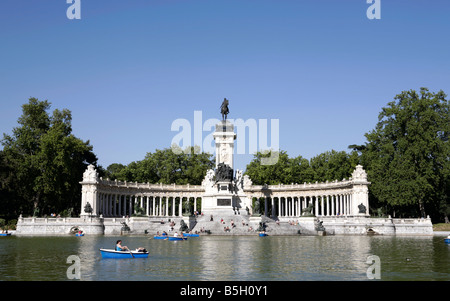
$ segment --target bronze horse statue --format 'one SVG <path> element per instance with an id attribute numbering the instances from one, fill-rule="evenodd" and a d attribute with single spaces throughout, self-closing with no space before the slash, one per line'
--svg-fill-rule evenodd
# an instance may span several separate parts
<path id="1" fill-rule="evenodd" d="M 229 115 L 229 107 L 228 109 L 229 102 L 225 97 L 224 100 L 221 106 L 221 108 L 222 120 L 226 120 L 227 118 L 228 113 Z"/>

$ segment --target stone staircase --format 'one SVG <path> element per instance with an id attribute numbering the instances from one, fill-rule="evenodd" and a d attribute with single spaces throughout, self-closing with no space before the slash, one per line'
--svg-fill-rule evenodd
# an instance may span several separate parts
<path id="1" fill-rule="evenodd" d="M 308 225 L 301 222 L 297 224 L 298 218 L 283 218 L 275 220 L 265 216 L 257 217 L 253 217 L 249 215 L 237 215 L 229 214 L 224 216 L 214 215 L 212 221 L 210 215 L 194 217 L 172 217 L 154 218 L 140 222 L 131 222 L 132 234 L 146 233 L 154 236 L 157 232 L 161 233 L 165 231 L 170 235 L 176 232 L 180 232 L 181 221 L 183 220 L 192 232 L 196 232 L 201 234 L 208 235 L 255 235 L 259 234 L 260 222 L 264 223 L 265 227 L 265 231 L 269 236 L 286 235 L 317 235 L 317 231 L 311 229 L 312 225 Z M 175 224 L 172 231 L 170 223 L 172 220 Z"/>
<path id="2" fill-rule="evenodd" d="M 229 215 L 225 216 L 214 216 L 212 222 L 210 216 L 203 216 L 197 217 L 194 223 L 191 223 L 191 227 L 192 231 L 197 231 L 199 232 L 206 231 L 212 235 L 254 235 L 259 234 L 260 222 L 264 223 L 265 227 L 265 232 L 269 235 L 298 235 L 300 229 L 300 233 L 303 233 L 300 225 L 296 225 L 290 224 L 288 220 L 284 221 L 276 221 L 268 217 L 263 216 L 254 218 L 248 215 Z"/>

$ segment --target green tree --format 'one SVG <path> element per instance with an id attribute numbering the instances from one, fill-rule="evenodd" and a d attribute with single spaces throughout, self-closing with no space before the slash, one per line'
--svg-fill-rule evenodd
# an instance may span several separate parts
<path id="1" fill-rule="evenodd" d="M 387 107 L 384 107 L 379 115 L 379 121 L 374 130 L 366 134 L 367 142 L 362 149 L 362 161 L 367 170 L 369 179 L 372 183 L 369 188 L 378 205 L 395 211 L 402 215 L 419 215 L 424 218 L 427 213 L 439 220 L 443 219 L 449 202 L 448 196 L 450 184 L 449 178 L 450 170 L 449 162 L 450 154 L 448 136 L 450 123 L 449 114 L 449 103 L 443 91 L 432 93 L 426 88 L 421 88 L 419 93 L 413 90 L 403 92 L 395 97 L 395 101 L 389 102 Z"/>
<path id="2" fill-rule="evenodd" d="M 111 180 L 115 180 L 123 169 L 127 167 L 126 166 L 122 164 L 118 163 L 112 163 L 105 169 L 107 170 L 102 170 L 102 174 L 101 176 L 105 178 L 109 178 Z"/>
<path id="3" fill-rule="evenodd" d="M 262 185 L 266 184 L 271 185 L 291 183 L 290 181 L 293 179 L 292 172 L 292 161 L 286 152 L 282 150 L 278 152 L 278 160 L 275 164 L 269 165 L 262 165 L 262 159 L 265 158 L 275 157 L 271 153 L 277 151 L 263 152 L 257 152 L 254 156 L 253 160 L 247 165 L 245 174 L 249 176 L 252 180 L 253 184 L 258 185 Z"/>
<path id="4" fill-rule="evenodd" d="M 247 165 L 246 174 L 251 178 L 253 183 L 257 185 L 269 184 L 267 185 L 313 182 L 317 181 L 321 182 L 339 180 L 350 177 L 355 167 L 359 161 L 359 156 L 355 151 L 348 155 L 345 151 L 339 152 L 332 150 L 333 151 L 323 153 L 308 160 L 300 156 L 294 158 L 290 158 L 286 151 L 280 151 L 277 162 L 272 165 L 265 165 L 261 164 L 262 158 L 271 157 L 271 152 L 267 153 L 257 152 L 254 156 L 253 160 Z"/>
<path id="5" fill-rule="evenodd" d="M 97 160 L 88 141 L 84 142 L 72 135 L 71 121 L 72 119 L 70 110 L 54 110 L 51 116 L 46 111 L 50 109 L 50 103 L 46 101 L 40 101 L 35 98 L 30 98 L 29 103 L 22 106 L 23 114 L 18 120 L 20 126 L 13 129 L 13 135 L 4 134 L 3 145 L 3 161 L 13 173 L 9 175 L 9 185 L 8 190 L 13 192 L 15 199 L 14 205 L 8 210 L 15 210 L 25 214 L 30 214 L 39 210 L 40 214 L 57 213 L 72 208 L 78 209 L 78 204 L 81 197 L 81 187 L 79 183 L 88 164 L 95 164 Z"/>
<path id="6" fill-rule="evenodd" d="M 6 160 L 5 156 L 3 151 L 0 151 L 0 216 L 7 219 L 16 218 L 20 213 L 20 208 L 25 205 L 20 203 L 21 199 L 17 197 L 17 193 L 13 186 L 15 177 L 14 171 L 11 167 Z"/>
<path id="7" fill-rule="evenodd" d="M 168 148 L 161 150 L 157 149 L 154 153 L 148 152 L 144 159 L 140 161 L 132 162 L 125 167 L 120 169 L 115 175 L 118 180 L 126 181 L 130 181 L 171 184 L 173 183 L 183 185 L 185 184 L 200 185 L 208 169 L 214 168 L 215 163 L 211 154 L 198 152 L 192 147 L 190 152 L 186 151 L 174 152 L 172 148 Z"/>
<path id="8" fill-rule="evenodd" d="M 358 153 L 354 151 L 349 154 L 344 151 L 338 152 L 333 150 L 318 155 L 314 157 L 310 160 L 310 165 L 314 173 L 314 180 L 320 182 L 339 180 L 350 177 L 355 168 L 358 163 L 359 159 Z"/>

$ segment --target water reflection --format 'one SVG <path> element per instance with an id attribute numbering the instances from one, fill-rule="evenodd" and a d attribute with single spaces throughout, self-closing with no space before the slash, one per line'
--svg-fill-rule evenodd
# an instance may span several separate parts
<path id="1" fill-rule="evenodd" d="M 300 236 L 270 237 L 261 238 L 256 236 L 236 237 L 207 236 L 178 242 L 155 240 L 146 236 L 86 236 L 81 238 L 75 237 L 10 237 L 6 239 L 0 239 L 0 280 L 66 280 L 66 270 L 71 265 L 65 262 L 70 255 L 80 256 L 82 280 L 220 280 L 224 281 L 239 280 L 367 280 L 366 271 L 369 266 L 366 262 L 368 255 L 379 255 L 381 262 L 381 280 L 450 280 L 450 246 L 444 245 L 442 237 L 350 236 L 304 237 Z M 101 259 L 99 248 L 113 248 L 117 239 L 121 239 L 131 248 L 142 246 L 151 251 L 148 259 L 131 260 Z"/>

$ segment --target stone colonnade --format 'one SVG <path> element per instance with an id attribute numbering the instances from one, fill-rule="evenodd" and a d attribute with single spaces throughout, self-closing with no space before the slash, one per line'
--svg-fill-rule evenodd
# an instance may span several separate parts
<path id="1" fill-rule="evenodd" d="M 93 165 L 89 165 L 83 175 L 82 189 L 81 216 L 86 216 L 121 217 L 131 216 L 135 214 L 143 216 L 159 216 L 166 217 L 181 216 L 187 212 L 194 212 L 199 210 L 204 189 L 199 185 L 170 185 L 143 183 L 139 183 L 104 180 L 99 176 Z"/>
<path id="2" fill-rule="evenodd" d="M 320 183 L 310 183 L 283 185 L 284 184 L 259 186 L 253 185 L 244 185 L 244 191 L 250 198 L 259 200 L 259 213 L 272 217 L 299 217 L 303 215 L 302 210 L 311 205 L 313 206 L 312 213 L 316 216 L 369 216 L 368 184 L 367 175 L 362 166 L 357 165 L 350 178 L 339 181 Z"/>
<path id="3" fill-rule="evenodd" d="M 105 217 L 124 217 L 139 213 L 146 216 L 155 216 L 170 217 L 181 216 L 187 211 L 191 210 L 190 206 L 193 202 L 193 209 L 195 213 L 198 209 L 201 199 L 195 196 L 185 196 L 155 194 L 150 193 L 126 194 L 118 192 L 99 192 L 98 194 L 97 207 L 98 205 L 97 215 L 101 215 Z"/>
<path id="4" fill-rule="evenodd" d="M 300 217 L 302 214 L 302 210 L 307 208 L 311 203 L 313 206 L 312 213 L 317 216 L 347 216 L 354 215 L 352 196 L 352 194 L 347 192 L 348 193 L 341 193 L 329 195 L 294 196 L 276 196 L 254 197 L 261 203 L 260 213 L 268 217 Z"/>
<path id="5" fill-rule="evenodd" d="M 99 177 L 93 165 L 89 165 L 83 176 L 82 187 L 82 194 L 81 215 L 89 215 L 109 217 L 123 217 L 138 213 L 145 216 L 181 216 L 187 212 L 192 213 L 196 211 L 201 211 L 201 201 L 205 193 L 206 186 L 200 185 L 171 185 L 125 182 L 105 180 Z M 367 174 L 359 164 L 354 171 L 351 178 L 333 182 L 283 185 L 268 185 L 260 186 L 252 184 L 250 179 L 244 181 L 242 193 L 248 198 L 260 200 L 259 213 L 272 217 L 298 217 L 302 215 L 302 210 L 313 204 L 313 209 L 312 213 L 317 216 L 369 216 L 369 211 Z M 85 209 L 90 206 L 92 210 L 89 212 Z"/>

